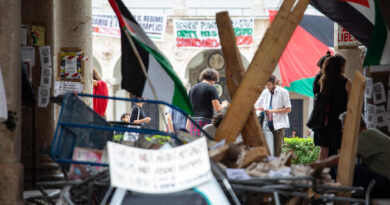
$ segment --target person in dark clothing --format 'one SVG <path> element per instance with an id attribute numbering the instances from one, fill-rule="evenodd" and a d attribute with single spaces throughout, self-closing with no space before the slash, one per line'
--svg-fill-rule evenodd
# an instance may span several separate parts
<path id="1" fill-rule="evenodd" d="M 219 77 L 218 72 L 212 69 L 208 68 L 201 72 L 200 77 L 200 82 L 191 88 L 189 93 L 190 99 L 194 113 L 194 120 L 202 127 L 210 123 L 212 118 L 214 114 L 214 110 L 218 112 L 222 111 L 223 109 L 227 107 L 228 103 L 229 102 L 225 101 L 221 104 L 219 100 L 218 94 L 216 89 L 213 85 L 214 83 L 219 81 Z M 200 136 L 201 131 L 193 124 L 188 122 L 186 127 L 190 126 L 189 130 L 192 135 Z"/>
<path id="2" fill-rule="evenodd" d="M 132 109 L 130 117 L 130 121 L 131 123 L 143 125 L 143 124 L 148 123 L 151 121 L 151 118 L 146 116 L 142 107 L 144 103 L 142 102 L 138 102 L 133 104 L 135 105 L 132 107 Z M 139 99 L 141 99 L 140 97 Z"/>
<path id="3" fill-rule="evenodd" d="M 313 89 L 314 93 L 323 92 L 328 98 L 327 126 L 324 128 L 316 130 L 317 134 L 314 135 L 314 142 L 316 146 L 320 146 L 320 152 L 319 159 L 324 159 L 330 155 L 337 154 L 339 147 L 340 149 L 342 134 L 342 128 L 341 123 L 338 119 L 338 116 L 342 113 L 346 111 L 349 92 L 351 88 L 351 81 L 343 76 L 346 62 L 344 57 L 340 55 L 334 55 L 325 59 L 322 70 L 322 74 L 314 84 Z"/>

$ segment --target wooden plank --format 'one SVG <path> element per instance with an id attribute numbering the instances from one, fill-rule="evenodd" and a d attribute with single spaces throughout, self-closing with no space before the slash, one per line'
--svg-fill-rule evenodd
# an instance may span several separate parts
<path id="1" fill-rule="evenodd" d="M 209 156 L 215 161 L 213 162 L 218 162 L 224 159 L 229 149 L 229 144 L 226 144 L 220 147 L 209 151 Z"/>
<path id="2" fill-rule="evenodd" d="M 341 147 L 340 152 L 340 157 L 338 165 L 337 182 L 339 182 L 345 186 L 352 186 L 355 165 L 358 143 L 358 139 L 361 117 L 365 87 L 366 81 L 360 71 L 356 71 L 354 77 L 351 91 L 347 106 L 347 113 L 343 130 L 343 135 Z M 348 192 L 340 192 L 339 195 L 347 197 L 350 196 Z M 342 202 L 337 204 L 343 204 Z"/>
<path id="3" fill-rule="evenodd" d="M 264 87 L 272 73 L 292 34 L 299 23 L 310 0 L 299 0 L 296 4 L 296 0 L 285 0 L 271 25 L 267 30 L 259 47 L 233 98 L 231 105 L 222 121 L 216 134 L 215 139 L 219 141 L 225 138 L 228 143 L 233 142 L 235 138 L 240 132 L 244 126 L 252 110 L 254 104 L 258 97 L 259 89 L 260 87 Z"/>
<path id="4" fill-rule="evenodd" d="M 267 149 L 263 146 L 259 147 L 256 147 L 252 149 L 245 155 L 242 165 L 239 167 L 243 167 L 245 168 L 254 162 L 258 162 L 259 161 L 268 155 Z"/>
<path id="5" fill-rule="evenodd" d="M 245 70 L 242 63 L 241 56 L 236 43 L 236 39 L 232 24 L 228 12 L 224 11 L 216 14 L 216 21 L 220 38 L 221 44 L 222 49 L 225 61 L 226 68 L 226 72 L 227 86 L 229 90 L 231 97 L 233 97 L 245 73 Z M 268 155 L 270 153 L 268 147 L 266 143 L 264 134 L 262 130 L 254 109 L 252 111 L 248 118 L 246 123 L 242 131 L 243 138 L 246 145 L 251 146 L 262 146 L 266 147 Z"/>

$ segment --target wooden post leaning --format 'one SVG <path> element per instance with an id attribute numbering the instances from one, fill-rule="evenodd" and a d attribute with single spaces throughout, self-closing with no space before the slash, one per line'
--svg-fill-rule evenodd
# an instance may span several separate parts
<path id="1" fill-rule="evenodd" d="M 340 152 L 340 157 L 338 165 L 337 182 L 340 182 L 344 186 L 352 186 L 354 171 L 356 160 L 357 151 L 358 143 L 358 139 L 361 117 L 366 81 L 364 77 L 360 71 L 356 71 L 353 80 L 352 87 L 347 106 L 347 113 L 343 130 L 343 135 L 341 147 Z M 339 192 L 338 195 L 340 196 L 349 197 L 351 193 L 347 192 Z M 336 203 L 339 204 L 346 204 L 344 203 Z"/>
<path id="2" fill-rule="evenodd" d="M 236 43 L 236 39 L 232 24 L 228 12 L 224 11 L 216 14 L 216 21 L 218 28 L 219 35 L 222 49 L 225 61 L 226 68 L 226 72 L 227 86 L 229 90 L 231 97 L 233 97 L 245 73 L 245 70 L 242 63 L 241 56 Z M 252 147 L 259 146 L 265 147 L 269 155 L 269 149 L 266 143 L 264 135 L 259 122 L 255 113 L 254 107 L 253 107 L 250 115 L 249 115 L 242 131 L 243 139 L 245 144 Z"/>
<path id="3" fill-rule="evenodd" d="M 271 75 L 292 34 L 302 18 L 310 0 L 285 0 L 271 25 L 267 30 L 259 47 L 250 65 L 234 95 L 231 106 L 228 110 L 217 131 L 215 138 L 218 141 L 225 139 L 227 143 L 234 141 L 246 123 L 249 116 L 252 110 L 253 106 L 259 95 L 259 88 L 264 86 Z"/>

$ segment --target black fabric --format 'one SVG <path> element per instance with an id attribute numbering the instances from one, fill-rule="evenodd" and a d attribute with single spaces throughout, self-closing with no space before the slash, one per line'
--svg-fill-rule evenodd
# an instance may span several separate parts
<path id="1" fill-rule="evenodd" d="M 375 180 L 375 185 L 372 190 L 370 194 L 371 198 L 390 198 L 390 181 L 383 176 L 364 165 L 355 165 L 353 181 L 353 186 L 356 186 L 363 187 L 365 191 L 366 191 L 371 181 L 371 180 Z M 337 166 L 332 168 L 330 173 L 333 179 L 336 179 L 337 173 Z M 364 198 L 364 195 L 360 196 Z M 351 196 L 354 197 L 359 197 L 357 196 Z"/>
<path id="2" fill-rule="evenodd" d="M 329 47 L 333 47 L 334 41 L 334 22 L 328 18 L 323 16 L 304 15 L 299 25 L 308 32 L 323 43 Z"/>
<path id="3" fill-rule="evenodd" d="M 312 112 L 306 125 L 310 128 L 312 129 L 316 129 L 323 128 L 327 125 L 327 116 L 329 108 L 329 104 L 328 96 L 322 92 L 315 94 L 314 100 L 314 104 Z"/>
<path id="4" fill-rule="evenodd" d="M 366 18 L 359 12 L 349 4 L 346 2 L 338 0 L 313 0 L 309 3 L 326 16 L 339 24 L 348 31 L 364 45 L 368 47 L 374 29 L 374 25 Z"/>
<path id="5" fill-rule="evenodd" d="M 219 100 L 217 91 L 215 87 L 207 83 L 202 82 L 197 84 L 191 89 L 189 94 L 191 102 L 195 117 L 205 117 L 210 119 L 213 117 L 214 111 L 212 103 L 212 100 Z"/>
<path id="6" fill-rule="evenodd" d="M 329 108 L 327 116 L 328 120 L 327 126 L 322 129 L 318 129 L 318 135 L 315 135 L 314 142 L 317 146 L 325 146 L 329 147 L 329 155 L 337 153 L 337 149 L 339 149 L 341 145 L 342 133 L 342 123 L 339 119 L 340 114 L 346 111 L 347 107 L 348 95 L 346 89 L 346 84 L 348 80 L 344 77 L 340 77 L 340 78 L 333 81 L 330 85 L 330 91 L 326 91 L 329 101 Z"/>
<path id="7" fill-rule="evenodd" d="M 192 190 L 185 190 L 187 191 L 175 192 L 177 193 L 159 194 L 154 194 L 156 195 L 148 194 L 144 194 L 131 192 L 127 192 L 121 204 L 124 205 L 140 204 L 145 205 L 153 205 L 157 204 L 162 205 L 180 205 L 184 204 L 193 205 L 208 205 L 208 201 L 200 194 Z"/>
<path id="8" fill-rule="evenodd" d="M 132 109 L 130 117 L 130 122 L 132 123 L 136 120 L 143 119 L 145 118 L 145 114 L 143 108 L 139 106 L 136 104 L 135 104 Z M 138 115 L 139 113 L 139 117 L 138 119 Z"/>
<path id="9" fill-rule="evenodd" d="M 126 32 L 121 27 L 121 39 L 122 55 L 121 59 L 122 69 L 121 68 L 122 74 L 122 80 L 121 84 L 122 88 L 135 95 L 141 98 L 144 87 L 145 87 L 146 79 L 138 60 L 135 55 L 132 49 L 129 41 L 124 32 Z M 123 17 L 124 17 L 134 25 L 138 25 L 138 24 L 121 0 L 116 0 L 116 2 Z M 146 70 L 148 70 L 149 62 L 149 53 L 136 43 L 135 44 L 137 50 L 140 55 L 145 66 Z"/>
<path id="10" fill-rule="evenodd" d="M 25 104 L 32 104 L 36 102 L 35 93 L 32 85 L 28 77 L 26 69 L 27 69 L 25 64 L 22 64 L 22 102 Z"/>

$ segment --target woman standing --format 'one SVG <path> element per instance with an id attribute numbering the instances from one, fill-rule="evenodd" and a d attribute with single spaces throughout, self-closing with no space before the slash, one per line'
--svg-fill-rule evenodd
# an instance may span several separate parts
<path id="1" fill-rule="evenodd" d="M 323 72 L 321 76 L 318 81 L 319 88 L 319 92 L 323 92 L 328 98 L 327 124 L 325 128 L 318 130 L 318 135 L 314 137 L 314 141 L 316 145 L 321 147 L 320 152 L 320 159 L 325 158 L 329 155 L 336 154 L 341 145 L 342 131 L 342 126 L 341 122 L 338 118 L 340 114 L 346 111 L 348 98 L 351 87 L 351 83 L 349 79 L 348 79 L 343 76 L 345 69 L 345 65 L 346 61 L 344 57 L 336 54 L 336 55 L 328 57 L 325 61 L 322 69 Z"/>

